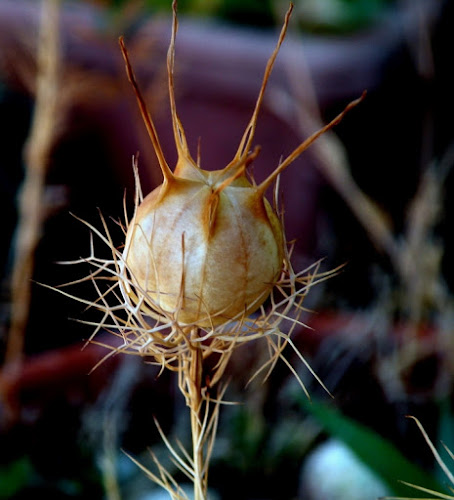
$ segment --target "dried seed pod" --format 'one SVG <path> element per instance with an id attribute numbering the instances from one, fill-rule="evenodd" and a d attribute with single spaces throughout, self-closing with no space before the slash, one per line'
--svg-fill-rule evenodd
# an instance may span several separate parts
<path id="1" fill-rule="evenodd" d="M 215 325 L 244 314 L 248 315 L 254 311 L 265 301 L 281 271 L 283 259 L 283 237 L 279 221 L 260 189 L 249 182 L 243 174 L 236 178 L 227 171 L 209 172 L 200 169 L 192 163 L 188 162 L 179 165 L 174 175 L 148 195 L 140 205 L 128 233 L 124 256 L 128 269 L 148 300 L 157 304 L 159 308 L 175 316 L 179 323 L 201 326 Z"/>
<path id="2" fill-rule="evenodd" d="M 135 304 L 144 302 L 159 317 L 165 316 L 181 325 L 191 325 L 207 328 L 249 315 L 259 308 L 268 297 L 282 270 L 284 253 L 284 239 L 280 221 L 265 197 L 265 192 L 279 174 L 319 136 L 339 121 L 347 110 L 358 102 L 352 103 L 333 121 L 307 139 L 259 185 L 250 182 L 246 174 L 246 167 L 257 157 L 258 149 L 250 152 L 263 95 L 278 52 L 286 32 L 293 5 L 289 9 L 276 47 L 268 62 L 254 111 L 233 160 L 222 170 L 204 171 L 192 158 L 188 149 L 184 131 L 176 111 L 173 77 L 177 20 L 174 1 L 173 29 L 167 59 L 171 112 L 178 159 L 174 173 L 169 167 L 164 157 L 155 128 L 139 89 L 122 38 L 120 42 L 129 79 L 133 85 L 142 115 L 157 156 L 164 178 L 163 183 L 148 195 L 139 206 L 129 226 L 123 256 L 124 267 L 128 273 L 127 286 L 122 288 L 125 297 Z"/>

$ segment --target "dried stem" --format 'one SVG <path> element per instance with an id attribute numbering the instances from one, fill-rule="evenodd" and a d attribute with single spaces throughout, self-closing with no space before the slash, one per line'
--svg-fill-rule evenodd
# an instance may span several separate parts
<path id="1" fill-rule="evenodd" d="M 191 346 L 189 360 L 189 377 L 186 381 L 188 388 L 188 393 L 187 402 L 190 408 L 191 416 L 192 449 L 193 457 L 194 481 L 194 500 L 205 500 L 207 487 L 206 472 L 204 465 L 203 431 L 201 415 L 201 411 L 203 403 L 202 384 L 202 377 L 203 355 L 200 345 L 196 345 Z M 197 336 L 199 330 L 194 328 L 190 335 Z"/>
<path id="2" fill-rule="evenodd" d="M 59 39 L 59 0 L 45 0 L 42 5 L 41 22 L 38 49 L 38 70 L 36 84 L 36 98 L 34 114 L 29 137 L 24 151 L 26 168 L 25 177 L 19 200 L 19 221 L 15 238 L 15 251 L 11 282 L 12 305 L 11 310 L 11 323 L 5 355 L 5 364 L 10 365 L 18 363 L 22 356 L 25 332 L 27 326 L 31 296 L 31 280 L 34 268 L 34 253 L 40 238 L 43 221 L 43 195 L 45 178 L 51 148 L 54 142 L 58 112 L 58 96 L 60 64 Z"/>

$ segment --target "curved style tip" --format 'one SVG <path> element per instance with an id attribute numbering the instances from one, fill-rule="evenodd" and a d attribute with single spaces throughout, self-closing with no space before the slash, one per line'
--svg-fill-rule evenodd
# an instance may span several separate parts
<path id="1" fill-rule="evenodd" d="M 124 61 L 127 75 L 129 81 L 133 87 L 142 118 L 144 122 L 156 155 L 164 178 L 164 182 L 169 182 L 173 180 L 174 176 L 165 159 L 156 129 L 136 79 L 129 57 L 128 51 L 125 45 L 124 36 L 119 36 L 119 44 Z"/>
<path id="2" fill-rule="evenodd" d="M 284 160 L 277 167 L 258 187 L 258 189 L 264 193 L 282 172 L 292 163 L 307 149 L 322 135 L 341 122 L 345 115 L 364 100 L 368 92 L 365 90 L 360 97 L 350 102 L 341 113 L 340 113 L 326 125 L 314 133 L 304 141 Z"/>

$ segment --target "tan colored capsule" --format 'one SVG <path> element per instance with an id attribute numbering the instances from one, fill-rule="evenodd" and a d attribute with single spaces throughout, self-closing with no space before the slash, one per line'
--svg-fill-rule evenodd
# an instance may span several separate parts
<path id="1" fill-rule="evenodd" d="M 248 315 L 256 310 L 267 298 L 281 271 L 283 260 L 283 238 L 280 224 L 269 203 L 264 199 L 261 191 L 242 176 L 226 184 L 221 172 L 207 172 L 187 163 L 178 175 L 155 189 L 143 200 L 127 235 L 126 251 L 124 257 L 133 280 L 141 287 L 145 297 L 165 311 L 175 316 L 179 323 L 201 326 L 217 325 L 243 314 Z"/>
<path id="2" fill-rule="evenodd" d="M 246 168 L 257 156 L 258 150 L 251 151 L 258 115 L 267 83 L 280 47 L 284 39 L 293 6 L 289 8 L 277 45 L 267 64 L 254 111 L 233 160 L 224 169 L 213 171 L 202 170 L 190 156 L 183 128 L 176 111 L 173 76 L 177 26 L 176 5 L 174 1 L 173 29 L 167 59 L 170 104 L 178 161 L 173 173 L 166 161 L 153 123 L 137 83 L 122 38 L 120 43 L 129 79 L 134 88 L 139 106 L 163 175 L 163 183 L 149 194 L 139 206 L 129 226 L 123 256 L 124 267 L 128 274 L 128 284 L 123 290 L 127 300 L 143 303 L 160 317 L 165 316 L 181 325 L 191 325 L 207 328 L 244 317 L 256 311 L 268 297 L 283 268 L 284 240 L 281 224 L 273 209 L 265 198 L 265 193 L 280 173 L 302 153 L 318 137 L 338 122 L 348 110 L 360 101 L 355 101 L 331 122 L 301 144 L 259 185 L 252 184 L 246 175 Z"/>

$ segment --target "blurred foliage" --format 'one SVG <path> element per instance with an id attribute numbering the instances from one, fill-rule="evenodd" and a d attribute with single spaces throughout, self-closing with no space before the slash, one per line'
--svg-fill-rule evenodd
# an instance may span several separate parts
<path id="1" fill-rule="evenodd" d="M 339 33 L 357 30 L 368 26 L 385 14 L 390 6 L 396 0 L 300 0 L 297 4 L 297 13 L 299 25 L 303 30 L 311 32 L 318 32 Z"/>
<path id="2" fill-rule="evenodd" d="M 441 457 L 446 457 L 448 454 L 446 449 L 453 451 L 454 449 L 454 415 L 449 398 L 447 398 L 440 402 L 439 409 L 439 420 L 437 442 L 436 444 L 437 450 Z M 439 466 L 436 470 L 437 479 L 442 483 L 446 483 L 446 477 L 444 472 Z"/>
<path id="3" fill-rule="evenodd" d="M 70 471 L 65 475 L 43 473 L 28 455 L 24 455 L 6 464 L 0 465 L 0 500 L 19 500 L 33 498 L 37 493 L 46 498 L 70 499 L 91 498 L 101 498 L 103 489 L 99 475 L 94 467 L 88 467 L 84 466 Z"/>
<path id="4" fill-rule="evenodd" d="M 294 0 L 295 6 L 295 16 L 300 27 L 306 31 L 313 32 L 339 33 L 359 29 L 369 25 L 382 15 L 395 0 Z M 204 17 L 214 17 L 231 23 L 264 27 L 275 26 L 276 13 L 286 7 L 288 2 L 284 0 L 178 0 L 179 13 Z M 142 5 L 148 11 L 171 11 L 171 0 L 100 0 L 96 3 L 100 3 L 115 10 L 123 9 L 132 5 Z"/>
<path id="5" fill-rule="evenodd" d="M 300 467 L 314 439 L 314 428 L 299 414 L 285 413 L 285 418 L 266 418 L 258 408 L 253 410 L 247 406 L 237 405 L 224 409 L 210 472 L 211 484 L 228 498 L 235 496 L 242 499 L 257 498 L 294 498 L 298 485 Z M 243 484 L 241 493 L 237 492 L 236 484 Z M 228 476 L 231 480 L 226 482 L 224 478 Z"/>
<path id="6" fill-rule="evenodd" d="M 33 472 L 33 466 L 27 458 L 23 457 L 0 467 L 0 500 L 9 499 L 28 484 Z"/>
<path id="7" fill-rule="evenodd" d="M 437 491 L 444 491 L 442 484 L 435 476 L 426 472 L 421 468 L 411 462 L 391 443 L 372 430 L 343 415 L 336 409 L 326 404 L 315 401 L 310 402 L 303 396 L 298 398 L 300 405 L 314 417 L 327 433 L 342 441 L 354 452 L 357 457 L 381 478 L 393 491 L 397 495 L 408 496 L 408 486 L 398 481 L 416 484 Z"/>

